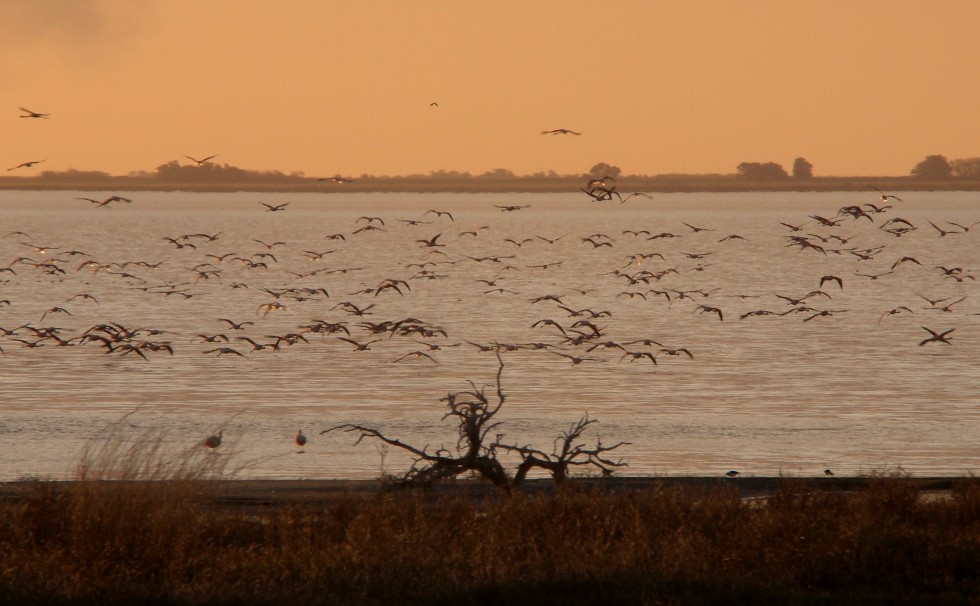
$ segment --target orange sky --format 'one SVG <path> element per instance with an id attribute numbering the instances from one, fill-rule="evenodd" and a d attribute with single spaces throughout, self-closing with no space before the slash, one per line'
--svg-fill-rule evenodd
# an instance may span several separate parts
<path id="1" fill-rule="evenodd" d="M 310 176 L 401 175 L 439 170 L 583 173 L 598 161 L 615 164 L 628 174 L 732 173 L 740 162 L 778 162 L 788 169 L 799 155 L 809 159 L 817 175 L 904 175 L 927 154 L 943 154 L 949 159 L 980 156 L 980 2 L 973 0 L 771 0 L 507 1 L 343 0 L 2 0 L 0 12 L 0 169 L 43 158 L 44 163 L 4 175 L 73 168 L 123 174 L 194 156 L 219 155 L 214 161 L 255 170 L 301 171 Z M 50 120 L 18 119 L 20 106 L 51 114 Z M 584 132 L 581 137 L 538 134 L 558 127 Z"/>

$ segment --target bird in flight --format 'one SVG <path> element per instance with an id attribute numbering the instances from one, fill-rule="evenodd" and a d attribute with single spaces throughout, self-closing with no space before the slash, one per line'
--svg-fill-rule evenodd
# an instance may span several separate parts
<path id="1" fill-rule="evenodd" d="M 436 215 L 438 217 L 447 216 L 450 220 L 454 222 L 454 217 L 450 212 L 446 211 L 442 211 L 433 209 L 429 209 L 422 215 L 425 216 L 431 213 Z"/>
<path id="2" fill-rule="evenodd" d="M 130 203 L 133 201 L 131 199 L 125 198 L 117 195 L 113 195 L 103 200 L 99 200 L 87 197 L 79 197 L 75 199 L 81 200 L 85 200 L 90 202 L 96 205 L 101 207 L 106 206 L 117 201 L 121 202 Z"/>
<path id="3" fill-rule="evenodd" d="M 582 134 L 581 132 L 572 131 L 572 130 L 562 128 L 556 129 L 543 131 L 539 134 L 566 135 L 573 135 L 578 136 Z"/>
<path id="4" fill-rule="evenodd" d="M 343 337 L 337 337 L 338 339 L 349 343 L 354 346 L 354 351 L 366 351 L 370 349 L 370 345 L 381 340 L 377 339 L 372 340 L 362 343 L 355 340 Z"/>
<path id="5" fill-rule="evenodd" d="M 217 356 L 226 355 L 236 355 L 242 357 L 245 355 L 231 347 L 221 347 L 218 348 L 207 350 L 202 353 L 208 354 L 217 352 Z"/>
<path id="6" fill-rule="evenodd" d="M 290 203 L 288 202 L 277 205 L 272 205 L 262 202 L 259 203 L 264 206 L 265 206 L 268 212 L 282 211 Z"/>
<path id="7" fill-rule="evenodd" d="M 418 350 L 406 354 L 393 361 L 393 364 L 409 358 L 414 359 L 427 358 L 432 362 L 438 364 L 438 362 L 430 355 L 424 352 Z"/>
<path id="8" fill-rule="evenodd" d="M 316 179 L 319 181 L 329 181 L 340 184 L 351 182 L 355 179 L 351 178 L 338 176 L 332 176 L 334 177 L 320 178 Z"/>
<path id="9" fill-rule="evenodd" d="M 198 166 L 202 166 L 210 160 L 217 155 L 212 155 L 201 159 L 197 159 L 187 155 L 184 155 L 184 157 L 192 161 Z"/>
<path id="10" fill-rule="evenodd" d="M 219 321 L 225 322 L 229 325 L 231 329 L 236 330 L 244 330 L 246 326 L 250 325 L 254 325 L 254 322 L 249 321 L 237 322 L 229 319 L 223 318 L 218 318 Z"/>
<path id="11" fill-rule="evenodd" d="M 872 190 L 873 189 L 879 193 L 881 203 L 886 203 L 888 199 L 893 199 L 902 203 L 902 199 L 894 195 L 886 194 L 881 190 L 876 187 L 872 186 Z"/>
<path id="12" fill-rule="evenodd" d="M 13 167 L 6 169 L 9 171 L 15 170 L 21 168 L 32 168 L 36 164 L 44 162 L 44 159 L 39 161 L 31 161 L 25 162 Z"/>
<path id="13" fill-rule="evenodd" d="M 949 329 L 941 333 L 939 333 L 923 326 L 922 328 L 931 334 L 932 336 L 923 340 L 919 344 L 920 347 L 930 342 L 939 342 L 951 345 L 948 335 L 956 329 Z"/>
<path id="14" fill-rule="evenodd" d="M 585 361 L 599 361 L 595 358 L 575 356 L 563 353 L 557 352 L 551 352 L 554 354 L 566 358 L 570 360 L 573 366 L 580 364 Z"/>
<path id="15" fill-rule="evenodd" d="M 49 118 L 50 114 L 35 112 L 23 107 L 18 108 L 26 114 L 19 116 L 22 118 L 42 118 L 46 119 Z"/>

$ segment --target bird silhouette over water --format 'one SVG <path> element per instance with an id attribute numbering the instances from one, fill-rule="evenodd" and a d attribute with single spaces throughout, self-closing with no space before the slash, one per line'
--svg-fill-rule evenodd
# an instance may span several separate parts
<path id="1" fill-rule="evenodd" d="M 236 355 L 244 358 L 244 354 L 233 348 L 229 347 L 222 347 L 218 348 L 204 351 L 203 354 L 217 353 L 217 356 L 228 355 Z"/>
<path id="2" fill-rule="evenodd" d="M 380 341 L 380 339 L 373 340 L 362 343 L 355 340 L 343 337 L 337 337 L 338 339 L 349 343 L 354 346 L 354 351 L 366 351 L 370 350 L 370 345 L 376 342 Z"/>
<path id="3" fill-rule="evenodd" d="M 113 202 L 118 202 L 131 203 L 133 199 L 126 198 L 118 195 L 114 195 L 101 200 L 99 200 L 87 197 L 78 197 L 75 199 L 88 201 L 97 206 L 102 207 L 107 206 Z"/>
<path id="4" fill-rule="evenodd" d="M 281 211 L 285 210 L 285 207 L 288 206 L 289 202 L 284 203 L 276 205 L 273 205 L 262 202 L 259 203 L 266 207 L 267 212 L 272 212 Z"/>
<path id="5" fill-rule="evenodd" d="M 931 336 L 923 340 L 919 344 L 919 346 L 923 346 L 931 342 L 935 342 L 944 343 L 951 346 L 948 335 L 953 332 L 955 328 L 946 330 L 941 333 L 938 333 L 926 327 L 922 326 L 922 328 L 931 334 Z"/>
<path id="6" fill-rule="evenodd" d="M 539 134 L 566 135 L 572 135 L 579 136 L 583 133 L 562 128 L 556 129 L 543 131 Z"/>
<path id="7" fill-rule="evenodd" d="M 224 318 L 218 318 L 218 320 L 226 323 L 234 330 L 244 330 L 246 326 L 254 325 L 254 322 L 250 321 L 236 322 L 232 320 Z"/>
<path id="8" fill-rule="evenodd" d="M 872 188 L 879 193 L 881 203 L 887 203 L 888 199 L 892 199 L 901 202 L 904 200 L 894 195 L 886 194 L 883 191 L 876 187 L 872 186 Z"/>

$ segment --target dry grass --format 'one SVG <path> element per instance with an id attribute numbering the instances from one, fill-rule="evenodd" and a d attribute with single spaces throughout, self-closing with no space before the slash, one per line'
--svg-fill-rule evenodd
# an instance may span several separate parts
<path id="1" fill-rule="evenodd" d="M 908 477 L 878 477 L 856 492 L 815 492 L 788 479 L 769 500 L 746 501 L 732 484 L 708 490 L 654 484 L 653 488 L 612 491 L 584 490 L 573 484 L 552 492 L 498 494 L 478 499 L 453 490 L 442 494 L 395 492 L 343 496 L 314 505 L 297 502 L 257 508 L 230 507 L 217 497 L 221 479 L 235 477 L 228 460 L 198 446 L 171 457 L 165 450 L 165 436 L 146 433 L 128 438 L 124 418 L 84 452 L 75 482 L 25 482 L 20 498 L 0 502 L 0 604 L 549 604 L 980 604 L 980 482 L 970 477 L 957 482 L 947 498 L 926 498 Z"/>
<path id="2" fill-rule="evenodd" d="M 191 480 L 35 483 L 21 501 L 3 505 L 0 537 L 0 603 L 124 604 L 418 604 L 584 604 L 588 603 L 725 604 L 791 603 L 796 604 L 966 604 L 980 601 L 980 483 L 969 478 L 958 482 L 948 499 L 923 499 L 914 485 L 899 478 L 879 478 L 857 493 L 801 493 L 790 481 L 768 501 L 745 502 L 732 487 L 696 492 L 679 488 L 603 492 L 568 490 L 547 494 L 522 494 L 479 501 L 463 496 L 430 497 L 401 493 L 339 498 L 326 505 L 269 507 L 257 513 L 220 507 Z"/>

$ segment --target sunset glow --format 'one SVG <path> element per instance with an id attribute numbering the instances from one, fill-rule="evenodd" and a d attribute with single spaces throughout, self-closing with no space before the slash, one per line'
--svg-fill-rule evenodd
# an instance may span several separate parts
<path id="1" fill-rule="evenodd" d="M 815 175 L 904 175 L 927 154 L 942 154 L 951 159 L 980 156 L 980 79 L 975 77 L 980 60 L 980 4 L 971 0 L 823 2 L 540 1 L 488 3 L 290 0 L 278 3 L 225 0 L 7 0 L 0 5 L 0 162 L 4 169 L 29 161 L 45 161 L 17 172 L 76 169 L 125 174 L 192 157 L 249 169 L 304 173 L 308 176 L 427 174 L 437 170 L 583 173 L 599 161 L 617 165 L 627 174 L 732 173 L 740 162 L 777 162 L 788 168 L 800 155 L 813 163 Z M 51 115 L 49 119 L 20 118 L 20 107 Z M 583 135 L 541 133 L 564 128 Z"/>

